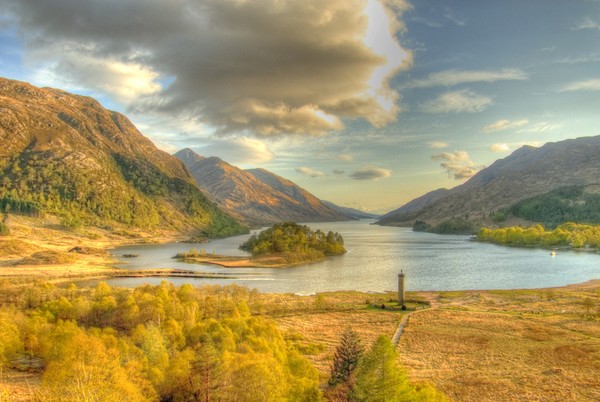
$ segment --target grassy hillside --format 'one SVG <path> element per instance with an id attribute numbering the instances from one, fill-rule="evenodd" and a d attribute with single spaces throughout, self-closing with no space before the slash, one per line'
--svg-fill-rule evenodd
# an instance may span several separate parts
<path id="1" fill-rule="evenodd" d="M 192 177 L 180 161 L 157 148 L 135 128 L 126 117 L 105 109 L 93 99 L 47 88 L 37 88 L 25 83 L 0 78 L 0 142 L 3 146 L 0 150 L 0 206 L 4 212 L 34 215 L 43 214 L 56 214 L 65 227 L 74 228 L 91 225 L 100 227 L 125 226 L 150 230 L 197 231 L 208 236 L 225 236 L 246 231 L 243 227 L 207 200 L 195 185 Z"/>

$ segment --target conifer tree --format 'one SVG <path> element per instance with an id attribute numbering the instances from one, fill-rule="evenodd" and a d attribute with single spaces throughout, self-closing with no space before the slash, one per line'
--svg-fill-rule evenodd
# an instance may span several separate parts
<path id="1" fill-rule="evenodd" d="M 331 369 L 331 374 L 328 384 L 333 387 L 334 386 L 341 383 L 345 383 L 349 380 L 352 373 L 356 368 L 363 352 L 363 347 L 357 334 L 351 327 L 347 327 L 343 332 L 340 344 L 335 351 L 333 363 Z"/>

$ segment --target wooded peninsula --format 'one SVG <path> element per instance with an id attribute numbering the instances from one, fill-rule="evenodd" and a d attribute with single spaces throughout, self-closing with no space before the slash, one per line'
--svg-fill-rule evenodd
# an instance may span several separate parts
<path id="1" fill-rule="evenodd" d="M 477 240 L 482 241 L 505 245 L 533 247 L 556 248 L 566 248 L 581 249 L 585 248 L 600 249 L 600 226 L 596 226 L 569 222 L 562 224 L 551 230 L 547 230 L 540 224 L 528 228 L 518 227 L 520 226 L 493 229 L 487 228 L 482 228 L 477 235 Z"/>

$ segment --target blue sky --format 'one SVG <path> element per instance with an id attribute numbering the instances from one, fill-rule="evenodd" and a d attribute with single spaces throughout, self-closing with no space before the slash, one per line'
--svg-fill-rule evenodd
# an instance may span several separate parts
<path id="1" fill-rule="evenodd" d="M 321 198 L 345 205 L 380 212 L 387 212 L 428 191 L 461 184 L 480 169 L 525 144 L 538 146 L 550 141 L 600 134 L 600 1 L 590 0 L 555 1 L 531 0 L 491 2 L 424 0 L 334 0 L 330 1 L 138 0 L 0 0 L 0 76 L 95 96 L 106 107 L 126 113 L 144 134 L 169 153 L 187 146 L 206 156 L 215 155 L 243 168 L 264 167 L 299 184 Z"/>

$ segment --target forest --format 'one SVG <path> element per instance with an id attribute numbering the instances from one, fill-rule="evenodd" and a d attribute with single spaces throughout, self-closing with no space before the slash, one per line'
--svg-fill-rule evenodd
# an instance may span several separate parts
<path id="1" fill-rule="evenodd" d="M 600 249 L 600 226 L 587 225 L 568 222 L 557 226 L 554 230 L 547 230 L 540 224 L 528 228 L 518 227 L 511 227 L 494 229 L 486 228 L 482 228 L 477 235 L 477 240 L 506 245 L 521 246 L 531 246 L 551 248 L 556 247 L 562 247 L 579 249 L 584 248 Z"/>
<path id="2" fill-rule="evenodd" d="M 285 335 L 267 314 L 273 307 L 264 304 L 258 293 L 239 286 L 206 286 L 199 289 L 187 284 L 177 287 L 164 281 L 158 286 L 145 285 L 134 289 L 113 288 L 102 282 L 92 288 L 79 288 L 73 284 L 63 287 L 42 283 L 20 286 L 3 286 L 0 298 L 0 379 L 3 370 L 12 369 L 41 371 L 42 385 L 35 392 L 35 400 L 46 401 L 80 400 L 105 401 L 305 401 L 336 400 L 369 401 L 389 400 L 445 400 L 432 386 L 411 386 L 398 362 L 398 356 L 388 337 L 381 337 L 366 351 L 351 329 L 345 331 L 335 354 L 329 379 L 323 379 L 305 356 L 306 352 Z M 0 400 L 7 397 L 0 382 Z"/>
<path id="3" fill-rule="evenodd" d="M 563 223 L 568 222 L 573 222 L 593 224 L 600 224 L 600 196 L 597 192 L 596 186 L 569 186 L 557 189 L 545 194 L 539 195 L 522 201 L 514 205 L 504 213 L 512 215 L 535 222 L 542 222 L 546 228 L 554 228 Z"/>
<path id="4" fill-rule="evenodd" d="M 96 171 L 74 168 L 64 161 L 42 152 L 26 151 L 0 163 L 0 212 L 17 213 L 34 216 L 49 214 L 58 216 L 62 225 L 68 229 L 78 229 L 85 226 L 95 226 L 108 228 L 121 225 L 148 230 L 160 228 L 203 228 L 203 235 L 209 237 L 222 237 L 247 232 L 246 228 L 221 211 L 204 197 L 196 186 L 181 179 L 172 178 L 146 162 L 115 154 L 113 163 L 107 163 L 106 170 L 101 174 Z"/>
<path id="5" fill-rule="evenodd" d="M 252 236 L 244 243 L 240 247 L 241 250 L 251 252 L 254 257 L 269 254 L 275 254 L 284 255 L 289 262 L 312 260 L 323 258 L 327 256 L 343 255 L 346 251 L 343 238 L 340 234 L 330 231 L 326 234 L 320 230 L 314 231 L 305 225 L 300 225 L 293 222 L 285 222 L 276 224 L 272 227 Z"/>

